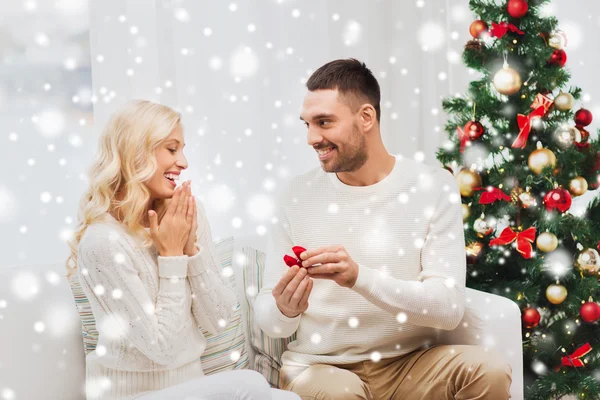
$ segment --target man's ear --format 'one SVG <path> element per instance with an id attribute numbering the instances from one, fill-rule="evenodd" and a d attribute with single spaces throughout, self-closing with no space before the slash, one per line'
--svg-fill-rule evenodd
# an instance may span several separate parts
<path id="1" fill-rule="evenodd" d="M 363 129 L 365 132 L 370 131 L 377 121 L 376 111 L 372 105 L 367 103 L 361 106 L 359 110 L 359 114 L 361 119 Z"/>

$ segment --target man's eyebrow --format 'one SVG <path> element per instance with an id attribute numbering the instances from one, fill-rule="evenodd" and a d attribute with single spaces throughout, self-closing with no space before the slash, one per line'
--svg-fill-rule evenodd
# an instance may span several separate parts
<path id="1" fill-rule="evenodd" d="M 314 120 L 318 120 L 323 119 L 332 118 L 335 116 L 332 114 L 322 113 L 320 114 L 315 115 L 310 119 Z M 300 120 L 305 121 L 303 117 L 301 116 L 300 115 Z"/>
<path id="2" fill-rule="evenodd" d="M 168 140 L 167 141 L 167 142 L 171 142 L 174 141 L 178 143 L 178 144 L 182 144 L 181 143 L 178 139 L 173 138 Z M 185 147 L 185 142 L 183 146 Z"/>

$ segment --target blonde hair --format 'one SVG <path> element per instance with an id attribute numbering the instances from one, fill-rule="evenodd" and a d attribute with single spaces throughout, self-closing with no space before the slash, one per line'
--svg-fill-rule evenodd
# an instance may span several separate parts
<path id="1" fill-rule="evenodd" d="M 107 211 L 120 222 L 135 236 L 143 238 L 143 246 L 147 248 L 152 244 L 152 239 L 141 223 L 145 217 L 147 206 L 151 198 L 150 192 L 144 183 L 153 177 L 157 168 L 155 149 L 181 123 L 181 115 L 169 107 L 143 100 L 136 100 L 129 103 L 111 116 L 102 133 L 99 142 L 99 149 L 88 173 L 89 187 L 80 200 L 78 214 L 78 223 L 72 239 L 68 241 L 71 253 L 66 261 L 67 279 L 77 270 L 77 255 L 79 243 L 88 226 L 95 222 L 105 220 Z M 165 212 L 169 199 L 156 199 L 152 205 L 157 214 L 159 222 Z"/>

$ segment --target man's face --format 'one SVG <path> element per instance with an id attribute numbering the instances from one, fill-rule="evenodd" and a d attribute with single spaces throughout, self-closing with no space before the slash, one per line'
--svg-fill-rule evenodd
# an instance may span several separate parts
<path id="1" fill-rule="evenodd" d="M 317 151 L 317 155 L 325 172 L 352 172 L 360 168 L 368 159 L 365 136 L 361 128 L 360 112 L 354 112 L 344 98 L 340 97 L 337 90 L 308 91 L 305 97 L 300 117 L 308 129 L 307 138 L 308 144 Z"/>

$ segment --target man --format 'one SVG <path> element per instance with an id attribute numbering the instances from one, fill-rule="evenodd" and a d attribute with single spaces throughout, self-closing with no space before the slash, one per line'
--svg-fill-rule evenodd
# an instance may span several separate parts
<path id="1" fill-rule="evenodd" d="M 295 178 L 280 198 L 278 222 L 270 236 L 263 285 L 256 303 L 256 318 L 263 331 L 271 337 L 288 337 L 297 332 L 297 337 L 283 354 L 280 380 L 281 388 L 295 392 L 305 399 L 508 399 L 512 370 L 497 353 L 475 346 L 430 346 L 438 329 L 453 330 L 464 315 L 466 266 L 460 194 L 452 174 L 444 169 L 390 155 L 384 147 L 380 132 L 380 91 L 378 83 L 366 65 L 354 59 L 333 61 L 319 68 L 307 82 L 307 91 L 300 117 L 308 128 L 308 143 L 317 152 L 321 167 Z M 303 266 L 288 268 L 282 260 L 283 254 L 292 254 L 292 245 L 308 249 L 301 256 Z"/>

